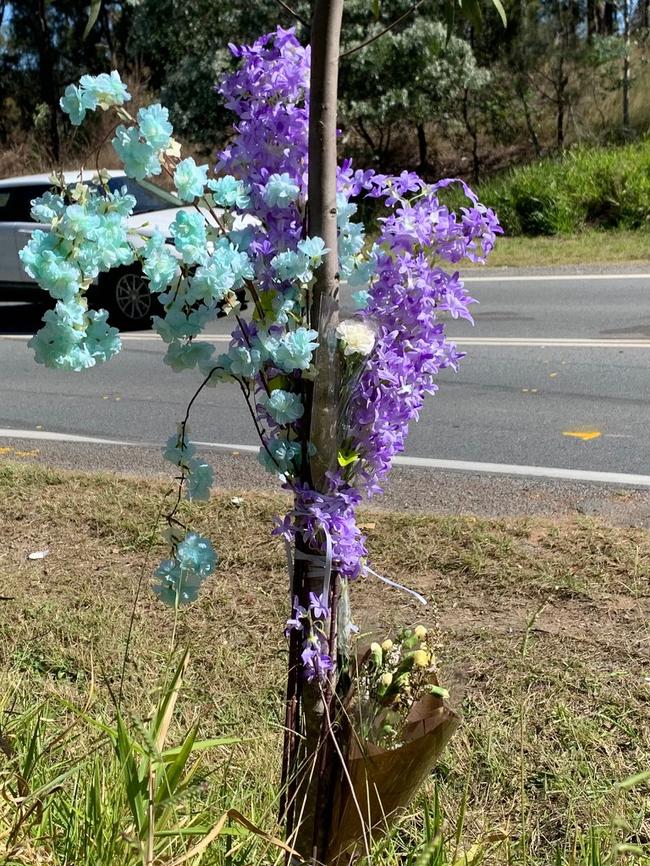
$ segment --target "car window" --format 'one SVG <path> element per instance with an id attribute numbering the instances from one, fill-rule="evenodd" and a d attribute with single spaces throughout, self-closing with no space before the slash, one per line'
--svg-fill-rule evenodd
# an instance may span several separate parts
<path id="1" fill-rule="evenodd" d="M 114 191 L 121 189 L 126 186 L 128 192 L 136 198 L 136 206 L 133 214 L 139 214 L 180 207 L 181 203 L 178 198 L 151 183 L 144 181 L 138 182 L 125 176 L 111 177 L 108 182 L 109 190 Z"/>
<path id="2" fill-rule="evenodd" d="M 47 184 L 30 184 L 0 189 L 0 222 L 30 222 L 31 200 L 41 195 L 49 188 Z"/>

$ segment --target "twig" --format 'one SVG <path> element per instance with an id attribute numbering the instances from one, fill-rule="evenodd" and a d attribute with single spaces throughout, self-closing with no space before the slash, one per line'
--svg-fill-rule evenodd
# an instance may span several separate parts
<path id="1" fill-rule="evenodd" d="M 249 349 L 252 349 L 252 345 L 249 338 L 246 328 L 240 317 L 235 312 L 234 317 L 238 324 L 243 337 Z M 259 376 L 267 396 L 270 396 L 271 392 L 261 367 L 259 371 Z"/>
<path id="2" fill-rule="evenodd" d="M 285 0 L 275 0 L 282 8 L 303 25 L 308 28 L 310 27 L 310 22 L 299 14 L 286 3 Z"/>
<path id="3" fill-rule="evenodd" d="M 233 376 L 240 386 L 245 399 L 246 404 L 254 424 L 256 431 L 265 450 L 277 468 L 281 469 L 276 459 L 270 450 L 264 437 L 264 432 L 261 428 L 253 408 L 250 403 L 250 388 L 245 385 L 244 381 L 237 377 Z"/>
<path id="4" fill-rule="evenodd" d="M 410 8 L 389 25 L 376 34 L 370 37 L 358 45 L 341 53 L 339 58 L 343 59 L 361 50 L 368 45 L 379 39 L 388 32 L 397 26 L 414 12 L 426 1 L 424 0 L 417 0 Z"/>

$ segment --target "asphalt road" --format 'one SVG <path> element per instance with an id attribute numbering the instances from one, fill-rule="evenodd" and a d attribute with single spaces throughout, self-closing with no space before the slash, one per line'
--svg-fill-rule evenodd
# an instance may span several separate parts
<path id="1" fill-rule="evenodd" d="M 534 474 L 534 467 L 592 473 L 603 472 L 650 476 L 650 274 L 569 274 L 475 271 L 467 275 L 468 288 L 479 300 L 475 328 L 463 321 L 451 323 L 450 331 L 467 353 L 459 373 L 444 371 L 439 378 L 440 392 L 428 402 L 409 440 L 406 457 L 432 461 L 455 461 L 451 468 L 482 472 L 475 464 L 504 464 L 523 475 Z M 193 373 L 175 374 L 162 364 L 163 344 L 150 334 L 128 334 L 121 354 L 107 365 L 78 374 L 64 374 L 35 366 L 25 337 L 39 324 L 33 308 L 0 304 L 0 435 L 21 439 L 20 432 L 73 434 L 126 442 L 161 443 L 172 433 L 199 378 Z M 192 414 L 192 438 L 209 443 L 252 447 L 257 444 L 237 386 L 221 385 L 202 394 Z M 223 338 L 226 328 L 220 323 L 211 332 Z"/>

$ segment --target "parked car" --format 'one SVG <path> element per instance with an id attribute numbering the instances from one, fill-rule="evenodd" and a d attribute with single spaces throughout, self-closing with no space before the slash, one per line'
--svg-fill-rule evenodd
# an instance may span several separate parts
<path id="1" fill-rule="evenodd" d="M 0 179 L 0 301 L 33 301 L 46 303 L 49 297 L 25 272 L 18 254 L 36 228 L 47 229 L 46 225 L 37 224 L 30 217 L 31 201 L 52 187 L 47 174 Z M 150 328 L 151 316 L 159 312 L 159 306 L 138 266 L 132 265 L 101 274 L 97 283 L 89 292 L 90 306 L 106 308 L 109 312 L 109 321 L 121 328 Z M 111 171 L 108 183 L 111 190 L 126 188 L 136 199 L 137 204 L 128 224 L 147 233 L 159 229 L 166 237 L 181 204 L 172 194 L 146 181 L 134 181 L 118 171 Z M 79 180 L 78 172 L 65 172 L 64 177 L 67 183 L 74 184 Z"/>

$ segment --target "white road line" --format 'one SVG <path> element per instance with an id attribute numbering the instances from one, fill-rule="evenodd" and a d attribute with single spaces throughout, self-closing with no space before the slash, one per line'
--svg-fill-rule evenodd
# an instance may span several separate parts
<path id="1" fill-rule="evenodd" d="M 492 283 L 497 282 L 548 282 L 552 281 L 593 280 L 650 280 L 650 273 L 624 273 L 620 274 L 608 273 L 591 274 L 575 273 L 566 274 L 524 275 L 503 275 L 474 277 L 469 275 L 461 275 L 465 283 L 473 282 L 477 283 L 486 282 Z"/>
<path id="2" fill-rule="evenodd" d="M 650 487 L 650 476 L 633 474 L 584 470 L 576 470 L 559 468 L 464 461 L 411 457 L 396 457 L 394 462 L 398 465 L 406 465 L 416 467 L 479 473 L 540 477 L 541 478 L 620 484 L 636 487 Z"/>
<path id="3" fill-rule="evenodd" d="M 632 487 L 650 487 L 650 476 L 624 473 L 566 469 L 557 467 L 545 467 L 417 457 L 395 457 L 395 465 L 413 467 L 468 472 L 545 478 L 555 480 L 566 480 L 626 485 Z M 55 432 L 6 428 L 0 428 L 0 439 L 17 439 L 111 445 L 117 446 L 161 448 L 160 443 L 134 442 Z M 259 452 L 259 447 L 254 445 L 210 442 L 195 442 L 202 447 L 234 452 L 255 453 Z"/>
<path id="4" fill-rule="evenodd" d="M 599 348 L 613 349 L 620 348 L 633 348 L 650 349 L 650 339 L 632 339 L 562 338 L 547 337 L 549 338 L 503 337 L 494 338 L 484 337 L 449 337 L 456 343 L 460 345 L 477 346 L 514 347 L 532 347 Z"/>
<path id="5" fill-rule="evenodd" d="M 650 339 L 565 338 L 545 337 L 478 337 L 466 336 L 458 337 L 450 336 L 450 340 L 461 346 L 499 347 L 566 348 L 634 349 L 650 349 Z M 161 348 L 165 345 L 157 334 L 131 334 L 122 334 L 122 341 L 127 342 L 151 342 L 160 344 Z M 217 343 L 228 343 L 231 339 L 229 335 L 217 334 L 204 334 L 201 339 Z M 18 334 L 0 334 L 0 340 L 21 341 L 28 341 L 32 335 Z"/>
<path id="6" fill-rule="evenodd" d="M 131 446 L 135 444 L 131 442 L 112 439 L 108 439 L 69 433 L 60 433 L 51 431 L 5 428 L 0 428 L 0 438 L 6 439 L 9 438 L 43 441 L 73 442 L 93 444 L 100 444 L 126 446 Z"/>

